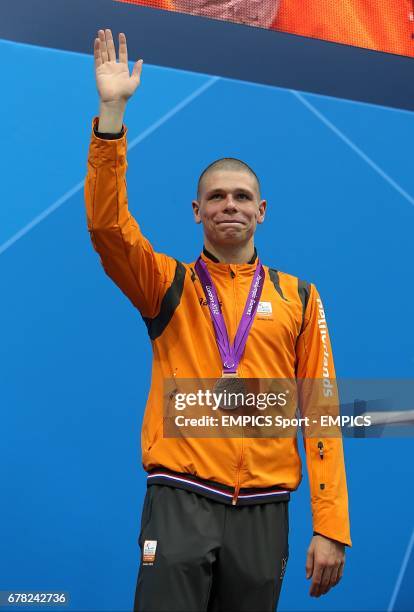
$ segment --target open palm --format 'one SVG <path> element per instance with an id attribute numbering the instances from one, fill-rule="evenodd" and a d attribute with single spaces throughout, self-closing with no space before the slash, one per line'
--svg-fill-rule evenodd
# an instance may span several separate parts
<path id="1" fill-rule="evenodd" d="M 133 94 L 139 85 L 142 69 L 142 59 L 136 62 L 130 75 L 129 71 L 127 47 L 126 37 L 124 33 L 119 33 L 119 62 L 116 61 L 116 52 L 112 34 L 110 29 L 98 31 L 99 38 L 95 38 L 94 47 L 94 52 L 96 83 L 99 95 L 102 102 L 112 102 L 127 101 Z"/>

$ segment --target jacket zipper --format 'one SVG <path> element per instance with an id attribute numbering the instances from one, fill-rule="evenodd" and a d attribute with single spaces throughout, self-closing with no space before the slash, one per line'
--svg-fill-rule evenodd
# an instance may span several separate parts
<path id="1" fill-rule="evenodd" d="M 322 440 L 320 440 L 317 445 L 319 450 L 319 455 L 321 463 L 321 481 L 319 482 L 319 486 L 320 490 L 324 490 L 326 485 L 325 478 L 325 449 L 324 444 Z"/>
<path id="2" fill-rule="evenodd" d="M 240 484 L 239 482 L 235 488 L 235 489 L 232 500 L 232 505 L 236 505 L 240 488 Z"/>
<path id="3" fill-rule="evenodd" d="M 237 471 L 235 488 L 234 493 L 232 499 L 232 505 L 236 505 L 240 489 L 240 473 L 241 467 L 243 460 L 243 439 L 242 437 L 241 446 L 241 452 L 238 466 Z M 236 313 L 236 323 L 237 321 L 237 297 L 234 278 L 237 276 L 230 268 L 230 277 L 232 278 L 233 284 L 234 301 Z"/>

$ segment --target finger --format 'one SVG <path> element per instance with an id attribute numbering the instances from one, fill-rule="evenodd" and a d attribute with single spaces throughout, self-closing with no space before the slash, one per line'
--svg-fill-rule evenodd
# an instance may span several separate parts
<path id="1" fill-rule="evenodd" d="M 143 60 L 141 59 L 135 63 L 131 76 L 137 83 L 139 86 L 142 70 Z"/>
<path id="2" fill-rule="evenodd" d="M 95 69 L 99 67 L 102 63 L 99 38 L 95 38 L 94 43 L 94 57 Z"/>
<path id="3" fill-rule="evenodd" d="M 332 577 L 332 570 L 335 568 L 329 567 L 325 567 L 322 578 L 320 587 L 319 592 L 320 595 L 326 594 L 330 589 L 332 585 L 331 583 Z"/>
<path id="4" fill-rule="evenodd" d="M 99 30 L 99 34 L 100 46 L 101 55 L 102 63 L 103 63 L 110 60 L 108 60 L 108 55 L 105 37 L 105 34 L 103 30 Z"/>
<path id="5" fill-rule="evenodd" d="M 334 567 L 332 572 L 331 579 L 332 586 L 336 586 L 338 583 L 340 579 L 339 576 L 340 564 L 338 564 L 338 565 Z"/>
<path id="6" fill-rule="evenodd" d="M 323 567 L 320 565 L 316 563 L 314 566 L 313 577 L 311 586 L 310 591 L 310 595 L 315 597 L 319 597 L 320 593 L 320 589 L 323 573 Z"/>
<path id="7" fill-rule="evenodd" d="M 127 46 L 126 37 L 124 33 L 120 33 L 119 36 L 119 62 L 122 63 L 128 64 L 128 57 Z"/>
<path id="8" fill-rule="evenodd" d="M 338 577 L 337 581 L 338 583 L 341 579 L 343 574 L 344 568 L 345 563 L 343 562 L 342 562 L 339 567 L 338 572 Z"/>
<path id="9" fill-rule="evenodd" d="M 306 560 L 306 566 L 305 564 L 306 572 L 306 578 L 308 579 L 312 576 L 314 563 L 314 557 L 313 552 L 308 552 Z"/>
<path id="10" fill-rule="evenodd" d="M 110 61 L 116 62 L 116 52 L 114 43 L 111 30 L 110 29 L 106 29 L 105 31 L 105 35 L 108 54 L 109 60 Z"/>

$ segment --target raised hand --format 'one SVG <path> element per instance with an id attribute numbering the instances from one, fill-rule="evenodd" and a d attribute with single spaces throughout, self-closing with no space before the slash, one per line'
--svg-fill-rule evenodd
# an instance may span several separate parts
<path id="1" fill-rule="evenodd" d="M 141 59 L 136 62 L 130 76 L 128 62 L 127 43 L 125 33 L 119 33 L 119 62 L 116 61 L 116 52 L 111 30 L 107 29 L 98 31 L 98 36 L 94 42 L 94 51 L 95 71 L 97 88 L 101 103 L 125 103 L 132 96 L 139 85 L 141 76 L 143 60 Z"/>

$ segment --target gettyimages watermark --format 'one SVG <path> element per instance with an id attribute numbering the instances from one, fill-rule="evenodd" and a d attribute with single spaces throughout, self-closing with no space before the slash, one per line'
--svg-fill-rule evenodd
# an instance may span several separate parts
<path id="1" fill-rule="evenodd" d="M 414 435 L 414 379 L 258 379 L 227 376 L 219 379 L 183 379 L 173 378 L 164 380 L 163 437 L 190 437 L 217 438 L 254 437 L 275 438 L 296 437 L 298 433 L 306 437 L 357 437 L 409 437 Z"/>

